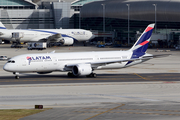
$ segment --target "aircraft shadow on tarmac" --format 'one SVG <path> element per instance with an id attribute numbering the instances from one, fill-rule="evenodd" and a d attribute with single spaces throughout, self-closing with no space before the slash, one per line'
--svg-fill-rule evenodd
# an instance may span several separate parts
<path id="1" fill-rule="evenodd" d="M 149 73 L 139 74 L 133 73 L 135 74 L 97 74 L 97 76 L 96 78 L 80 77 L 69 77 L 66 75 L 59 75 L 49 74 L 43 75 L 33 74 L 24 74 L 18 79 L 14 79 L 16 78 L 12 75 L 13 76 L 1 76 L 0 79 L 0 83 L 1 85 L 14 84 L 41 84 L 60 83 L 83 83 L 102 82 L 142 82 L 159 81 L 172 82 L 176 81 L 180 81 L 180 73 Z"/>

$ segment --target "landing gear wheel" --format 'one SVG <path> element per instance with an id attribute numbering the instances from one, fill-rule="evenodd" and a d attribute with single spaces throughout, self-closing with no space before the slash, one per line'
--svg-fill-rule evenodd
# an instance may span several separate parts
<path id="1" fill-rule="evenodd" d="M 85 76 L 87 77 L 96 78 L 97 74 L 96 76 L 96 73 L 90 73 L 92 74 Z"/>
<path id="2" fill-rule="evenodd" d="M 72 72 L 68 72 L 67 76 L 68 74 L 68 77 L 74 77 L 73 73 Z"/>
<path id="3" fill-rule="evenodd" d="M 92 77 L 96 78 L 96 76 L 97 76 L 95 72 L 94 74 L 93 72 Z"/>
<path id="4" fill-rule="evenodd" d="M 84 44 L 82 45 L 87 46 L 87 43 L 85 42 L 82 43 Z"/>
<path id="5" fill-rule="evenodd" d="M 15 76 L 15 79 L 19 79 L 19 76 Z"/>

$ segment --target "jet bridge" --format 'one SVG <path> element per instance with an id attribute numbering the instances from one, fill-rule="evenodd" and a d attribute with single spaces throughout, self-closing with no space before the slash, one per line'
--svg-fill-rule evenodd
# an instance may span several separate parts
<path id="1" fill-rule="evenodd" d="M 14 40 L 19 40 L 19 39 L 23 38 L 24 34 L 23 32 L 13 32 L 12 34 L 12 38 L 16 39 Z"/>
<path id="2" fill-rule="evenodd" d="M 12 48 L 21 48 L 22 46 L 20 44 L 20 39 L 23 38 L 24 34 L 23 32 L 13 32 L 12 35 L 12 39 L 16 40 L 14 41 L 16 42 L 12 44 L 11 47 Z"/>

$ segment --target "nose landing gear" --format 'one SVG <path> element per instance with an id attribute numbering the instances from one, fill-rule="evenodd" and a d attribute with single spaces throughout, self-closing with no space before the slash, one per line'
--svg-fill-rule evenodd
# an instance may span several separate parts
<path id="1" fill-rule="evenodd" d="M 19 79 L 19 76 L 15 76 L 15 79 Z"/>
<path id="2" fill-rule="evenodd" d="M 13 72 L 13 73 L 15 76 L 16 74 L 15 79 L 19 79 L 19 72 Z"/>

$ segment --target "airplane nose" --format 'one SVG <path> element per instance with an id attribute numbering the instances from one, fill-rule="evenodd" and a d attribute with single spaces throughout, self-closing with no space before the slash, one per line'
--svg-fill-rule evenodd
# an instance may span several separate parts
<path id="1" fill-rule="evenodd" d="M 6 65 L 5 64 L 3 68 L 5 71 L 9 71 L 9 69 L 7 68 L 9 68 L 7 64 Z"/>

